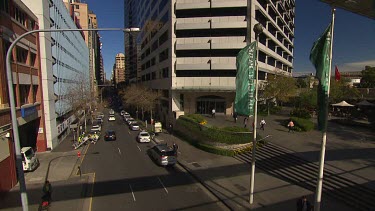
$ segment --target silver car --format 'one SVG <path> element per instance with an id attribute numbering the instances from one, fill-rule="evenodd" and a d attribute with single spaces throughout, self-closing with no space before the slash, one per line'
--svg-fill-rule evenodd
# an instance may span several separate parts
<path id="1" fill-rule="evenodd" d="M 158 144 L 151 148 L 148 152 L 151 158 L 155 160 L 157 164 L 164 166 L 171 165 L 175 165 L 177 161 L 176 155 L 176 151 L 172 148 L 167 146 L 167 144 Z"/>
<path id="2" fill-rule="evenodd" d="M 134 131 L 139 131 L 140 129 L 140 127 L 138 123 L 136 122 L 132 122 L 129 126 L 130 129 Z"/>

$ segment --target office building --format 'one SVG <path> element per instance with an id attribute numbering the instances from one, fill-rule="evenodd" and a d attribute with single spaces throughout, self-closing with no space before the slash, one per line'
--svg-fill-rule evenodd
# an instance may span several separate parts
<path id="1" fill-rule="evenodd" d="M 46 135 L 48 149 L 52 149 L 60 143 L 68 133 L 70 124 L 75 121 L 75 116 L 72 112 L 72 106 L 68 99 L 70 92 L 82 84 L 89 84 L 89 51 L 84 38 L 84 33 L 76 31 L 65 31 L 63 32 L 52 32 L 40 33 L 39 47 L 40 51 L 42 89 L 45 120 L 45 128 L 44 132 Z M 63 1 L 59 0 L 23 0 L 26 6 L 37 16 L 40 29 L 74 29 L 81 28 L 76 19 L 72 19 L 72 15 L 67 9 Z"/>
<path id="2" fill-rule="evenodd" d="M 210 0 L 206 1 L 194 0 L 125 0 L 125 27 L 140 27 L 141 31 L 137 36 L 125 34 L 125 48 L 127 73 L 130 81 L 142 83 L 153 89 L 162 90 L 163 98 L 159 112 L 162 112 L 161 121 L 166 122 L 182 113 L 198 113 L 205 114 L 210 113 L 212 108 L 216 109 L 217 114 L 230 115 L 233 111 L 233 104 L 235 96 L 236 56 L 240 49 L 246 46 L 246 43 L 255 41 L 255 35 L 252 29 L 256 23 L 261 23 L 264 28 L 259 40 L 259 79 L 265 80 L 268 74 L 279 74 L 291 76 L 293 69 L 293 56 L 294 22 L 295 0 L 280 1 L 274 0 Z"/>
<path id="3" fill-rule="evenodd" d="M 115 63 L 113 67 L 113 70 L 115 74 L 115 84 L 124 83 L 125 81 L 125 55 L 122 53 L 118 53 L 115 58 Z"/>

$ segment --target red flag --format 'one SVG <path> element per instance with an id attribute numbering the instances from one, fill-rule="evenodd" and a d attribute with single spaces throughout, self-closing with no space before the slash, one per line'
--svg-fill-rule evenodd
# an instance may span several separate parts
<path id="1" fill-rule="evenodd" d="M 336 81 L 340 81 L 341 77 L 341 75 L 336 65 L 335 67 L 335 79 Z"/>

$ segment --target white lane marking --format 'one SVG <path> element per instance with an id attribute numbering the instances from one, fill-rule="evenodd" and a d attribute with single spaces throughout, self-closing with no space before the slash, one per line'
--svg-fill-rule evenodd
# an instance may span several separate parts
<path id="1" fill-rule="evenodd" d="M 129 130 L 128 133 L 129 134 L 131 134 Z"/>
<path id="2" fill-rule="evenodd" d="M 118 150 L 118 151 L 121 156 L 121 151 L 119 147 Z"/>
<path id="3" fill-rule="evenodd" d="M 130 184 L 129 185 L 129 186 L 131 190 L 134 202 L 135 201 L 136 201 L 134 193 L 132 188 Z"/>
<path id="4" fill-rule="evenodd" d="M 158 178 L 159 182 L 160 182 L 167 194 L 168 194 L 168 191 L 164 185 L 159 177 Z"/>
<path id="5" fill-rule="evenodd" d="M 137 144 L 137 146 L 140 152 L 142 150 L 140 148 Z"/>

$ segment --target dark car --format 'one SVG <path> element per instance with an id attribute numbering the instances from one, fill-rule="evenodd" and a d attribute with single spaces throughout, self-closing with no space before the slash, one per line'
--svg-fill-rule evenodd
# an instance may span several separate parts
<path id="1" fill-rule="evenodd" d="M 106 131 L 104 138 L 105 141 L 112 141 L 116 140 L 116 136 L 115 131 L 111 130 L 107 130 L 109 131 Z"/>

